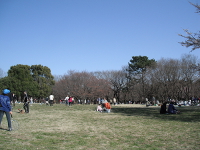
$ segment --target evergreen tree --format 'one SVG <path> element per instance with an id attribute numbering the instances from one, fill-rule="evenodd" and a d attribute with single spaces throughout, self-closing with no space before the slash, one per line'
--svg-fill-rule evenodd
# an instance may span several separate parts
<path id="1" fill-rule="evenodd" d="M 34 97 L 39 98 L 43 98 L 47 96 L 52 93 L 52 87 L 55 83 L 53 79 L 55 78 L 51 75 L 51 71 L 48 67 L 40 65 L 33 65 L 31 66 L 19 64 L 15 66 L 11 66 L 9 71 L 8 72 L 8 76 L 0 79 L 0 85 L 2 89 L 7 88 L 8 88 L 19 97 L 19 96 L 23 97 L 23 92 L 26 91 L 27 91 L 28 95 Z"/>
<path id="2" fill-rule="evenodd" d="M 17 95 L 22 97 L 24 91 L 27 91 L 29 95 L 36 95 L 37 97 L 37 85 L 35 81 L 33 80 L 31 71 L 30 66 L 26 65 L 19 64 L 15 66 L 11 66 L 9 71 L 8 72 L 8 78 L 13 82 L 10 84 L 7 83 L 7 84 L 13 92 L 15 92 Z"/>
<path id="3" fill-rule="evenodd" d="M 39 91 L 39 97 L 41 98 L 46 97 L 50 94 L 52 93 L 52 87 L 55 83 L 54 78 L 51 73 L 51 71 L 48 67 L 40 65 L 32 65 L 31 68 L 33 80 L 37 83 L 38 93 Z"/>
<path id="4" fill-rule="evenodd" d="M 146 56 L 133 56 L 131 61 L 130 59 L 129 68 L 129 72 L 132 73 L 140 74 L 144 72 L 145 70 L 146 72 L 146 68 L 154 64 L 152 63 L 155 63 L 155 60 L 153 59 L 148 59 L 148 57 Z"/>
<path id="5" fill-rule="evenodd" d="M 150 67 L 154 65 L 156 61 L 153 59 L 148 59 L 148 57 L 146 56 L 133 56 L 131 61 L 130 59 L 129 68 L 129 74 L 130 84 L 138 84 L 138 86 L 139 86 L 141 90 L 137 90 L 142 92 L 139 92 L 139 94 L 141 98 L 145 98 L 147 96 L 147 92 L 146 92 L 147 90 L 145 88 L 145 74 L 147 67 Z"/>

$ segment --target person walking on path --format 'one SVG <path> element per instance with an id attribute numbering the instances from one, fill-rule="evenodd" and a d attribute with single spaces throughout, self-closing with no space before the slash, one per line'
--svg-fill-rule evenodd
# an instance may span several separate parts
<path id="1" fill-rule="evenodd" d="M 0 128 L 2 128 L 1 125 L 2 119 L 5 112 L 8 124 L 8 131 L 11 131 L 12 130 L 11 121 L 11 116 L 12 114 L 10 102 L 10 98 L 7 96 L 10 92 L 10 90 L 6 89 L 5 90 L 4 88 L 3 93 L 4 94 L 0 95 Z"/>

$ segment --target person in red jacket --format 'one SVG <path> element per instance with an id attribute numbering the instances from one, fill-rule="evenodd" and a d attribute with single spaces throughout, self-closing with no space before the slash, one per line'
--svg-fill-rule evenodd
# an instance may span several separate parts
<path id="1" fill-rule="evenodd" d="M 71 95 L 68 100 L 69 104 L 70 107 L 72 105 L 73 97 Z"/>

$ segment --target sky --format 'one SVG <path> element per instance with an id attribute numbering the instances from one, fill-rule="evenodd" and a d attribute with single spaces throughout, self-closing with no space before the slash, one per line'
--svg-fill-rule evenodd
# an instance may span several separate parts
<path id="1" fill-rule="evenodd" d="M 179 42 L 186 40 L 177 34 L 187 35 L 183 30 L 187 29 L 191 32 L 198 32 L 200 29 L 200 14 L 196 13 L 196 8 L 189 3 L 189 1 L 195 4 L 200 4 L 200 0 L 0 0 L 0 69 L 6 72 L 13 66 L 18 64 L 27 65 L 42 65 L 50 68 L 52 75 L 65 75 L 69 70 L 78 71 L 86 71 L 90 72 L 97 71 L 102 71 L 121 70 L 123 66 L 128 65 L 133 56 L 146 56 L 150 59 L 160 60 L 162 58 L 180 59 L 183 54 L 191 54 L 198 57 L 200 54 L 200 49 L 190 52 L 191 48 L 184 48 Z"/>

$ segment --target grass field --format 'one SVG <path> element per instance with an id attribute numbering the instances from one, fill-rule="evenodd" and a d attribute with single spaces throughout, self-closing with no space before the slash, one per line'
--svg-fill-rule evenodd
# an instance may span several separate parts
<path id="1" fill-rule="evenodd" d="M 145 150 L 147 149 L 152 150 L 195 150 L 200 149 L 200 107 L 182 107 L 178 109 L 183 113 L 176 115 L 163 115 L 159 114 L 159 107 L 144 107 L 140 105 L 124 105 L 112 106 L 111 113 L 103 113 L 95 112 L 96 105 L 74 105 L 70 108 L 63 104 L 56 104 L 52 107 L 38 104 L 33 104 L 30 108 L 30 114 L 20 114 L 17 109 L 23 107 L 22 104 L 17 104 L 13 110 L 13 117 L 19 122 L 20 126 L 19 130 L 10 132 L 2 129 L 0 131 L 0 150 L 16 149 L 17 150 L 38 150 L 36 149 L 45 150 L 132 150 L 136 149 Z M 2 123 L 4 128 L 7 128 L 7 122 L 4 114 L 4 118 Z"/>

